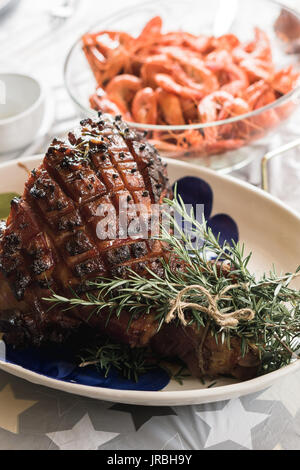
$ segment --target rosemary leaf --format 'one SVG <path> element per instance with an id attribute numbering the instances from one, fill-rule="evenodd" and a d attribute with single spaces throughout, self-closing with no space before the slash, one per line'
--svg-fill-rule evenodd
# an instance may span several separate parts
<path id="1" fill-rule="evenodd" d="M 171 264 L 162 260 L 164 276 L 160 277 L 149 269 L 147 279 L 129 269 L 126 279 L 111 279 L 99 278 L 90 283 L 94 293 L 90 293 L 82 298 L 75 295 L 69 298 L 53 294 L 51 298 L 46 299 L 51 305 L 66 308 L 88 308 L 93 310 L 91 314 L 98 315 L 105 309 L 108 323 L 112 315 L 121 316 L 124 309 L 130 311 L 131 319 L 155 312 L 159 330 L 166 320 L 176 298 L 188 286 L 199 286 L 217 299 L 219 311 L 225 316 L 236 310 L 248 309 L 254 312 L 254 316 L 249 320 L 239 319 L 237 326 L 222 327 L 204 311 L 209 308 L 209 300 L 198 291 L 192 288 L 185 293 L 184 302 L 202 307 L 203 311 L 193 307 L 186 311 L 187 324 L 196 323 L 198 327 L 205 327 L 210 320 L 211 333 L 217 342 L 230 345 L 230 338 L 236 336 L 241 339 L 242 354 L 246 355 L 249 349 L 254 347 L 259 351 L 262 361 L 261 373 L 270 372 L 286 365 L 296 358 L 295 339 L 300 338 L 300 291 L 289 287 L 290 282 L 300 274 L 300 265 L 296 272 L 278 276 L 274 267 L 268 275 L 264 274 L 258 281 L 247 268 L 252 254 L 246 254 L 245 246 L 240 243 L 221 243 L 220 238 L 215 236 L 204 219 L 201 223 L 195 219 L 193 213 L 187 213 L 183 201 L 175 192 L 174 200 L 165 200 L 172 210 L 170 216 L 171 228 L 179 234 L 178 239 L 163 228 L 158 239 L 166 243 L 171 256 L 175 257 L 178 263 L 185 266 L 184 270 L 172 270 Z M 190 234 L 184 234 L 173 214 L 178 213 L 192 228 Z M 99 362 L 101 367 L 108 367 L 107 351 L 113 350 L 107 346 L 101 351 Z M 117 364 L 119 360 L 115 348 L 112 362 Z M 232 285 L 236 285 L 222 297 L 222 292 Z M 194 238 L 203 241 L 195 247 Z M 220 268 L 220 263 L 228 266 L 227 271 Z M 137 359 L 137 365 L 136 375 L 140 369 L 140 363 Z M 215 262 L 211 261 L 209 254 L 213 255 Z M 132 358 L 128 356 L 128 365 Z"/>

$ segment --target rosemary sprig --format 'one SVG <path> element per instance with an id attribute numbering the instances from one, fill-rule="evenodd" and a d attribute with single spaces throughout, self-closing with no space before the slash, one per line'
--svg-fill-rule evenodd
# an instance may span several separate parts
<path id="1" fill-rule="evenodd" d="M 82 351 L 79 367 L 95 366 L 104 373 L 106 378 L 113 367 L 120 373 L 120 375 L 129 380 L 133 380 L 137 382 L 140 376 L 157 367 L 157 363 L 147 348 L 131 348 L 127 345 L 114 343 L 106 339 L 102 344 Z"/>
<path id="2" fill-rule="evenodd" d="M 116 369 L 121 377 L 138 382 L 140 376 L 152 370 L 159 368 L 163 369 L 169 376 L 172 379 L 183 385 L 184 379 L 191 376 L 187 369 L 185 364 L 179 359 L 175 359 L 170 362 L 170 359 L 159 356 L 148 348 L 132 348 L 125 344 L 113 342 L 109 339 L 101 339 L 97 339 L 93 345 L 87 349 L 82 350 L 79 357 L 80 360 L 79 367 L 84 368 L 90 366 L 94 366 L 106 376 L 107 378 L 112 368 Z"/>
<path id="3" fill-rule="evenodd" d="M 167 319 L 177 297 L 187 286 L 199 286 L 210 294 L 214 299 L 218 299 L 218 311 L 224 316 L 240 309 L 250 309 L 254 314 L 250 321 L 241 319 L 233 326 L 222 326 L 208 316 L 209 300 L 197 290 L 192 288 L 185 293 L 184 303 L 204 307 L 203 311 L 192 307 L 185 312 L 187 324 L 195 323 L 199 327 L 204 327 L 210 322 L 209 329 L 217 342 L 227 343 L 229 348 L 231 336 L 240 337 L 242 354 L 245 355 L 250 348 L 255 348 L 262 360 L 261 373 L 266 373 L 288 364 L 295 355 L 300 342 L 300 291 L 289 287 L 292 280 L 300 274 L 300 265 L 295 273 L 290 273 L 279 277 L 274 269 L 257 281 L 247 268 L 252 254 L 245 254 L 245 246 L 233 241 L 229 244 L 220 242 L 220 238 L 215 236 L 204 219 L 201 223 L 195 219 L 193 212 L 187 213 L 184 203 L 175 190 L 174 200 L 165 200 L 172 210 L 169 215 L 172 231 L 176 233 L 176 237 L 163 227 L 159 239 L 166 243 L 173 263 L 162 260 L 164 276 L 160 277 L 150 270 L 147 279 L 129 269 L 127 279 L 97 279 L 89 284 L 94 288 L 92 293 L 87 293 L 84 299 L 76 295 L 70 298 L 59 296 L 54 293 L 52 297 L 46 300 L 53 305 L 67 309 L 77 307 L 88 307 L 91 311 L 91 315 L 100 315 L 104 309 L 108 322 L 113 314 L 119 318 L 123 310 L 130 311 L 132 319 L 140 315 L 155 312 L 159 330 Z M 183 231 L 174 213 L 178 214 L 192 227 L 188 234 Z M 174 258 L 178 264 L 178 269 L 173 270 Z M 227 270 L 221 269 L 220 265 L 227 266 Z M 228 290 L 234 284 L 235 289 Z M 185 269 L 179 269 L 183 264 Z M 221 295 L 225 291 L 227 295 Z"/>

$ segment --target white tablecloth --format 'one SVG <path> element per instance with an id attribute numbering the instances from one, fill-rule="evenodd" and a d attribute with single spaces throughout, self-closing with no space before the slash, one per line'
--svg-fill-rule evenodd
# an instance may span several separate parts
<path id="1" fill-rule="evenodd" d="M 229 401 L 196 406 L 178 407 L 140 407 L 101 402 L 70 395 L 34 385 L 0 371 L 0 449 L 156 449 L 160 450 L 221 449 L 300 449 L 300 373 L 285 378 L 264 392 Z M 67 52 L 74 41 L 94 20 L 135 2 L 128 0 L 109 2 L 94 0 L 79 1 L 72 17 L 66 21 L 50 19 L 49 9 L 54 6 L 55 1 L 22 0 L 17 8 L 0 21 L 0 70 L 33 71 L 48 87 L 55 104 L 53 120 L 49 117 L 47 134 L 26 152 L 38 153 L 44 149 L 52 136 L 62 132 L 72 125 L 77 116 L 63 85 L 63 63 Z M 273 192 L 288 204 L 298 210 L 300 201 L 300 164 L 299 151 L 294 151 L 272 163 L 271 180 Z M 296 138 L 300 133 L 300 119 L 296 115 L 283 132 L 267 144 L 261 144 L 262 156 L 267 149 Z M 256 184 L 260 182 L 259 161 L 235 175 Z M 300 8 L 299 0 L 289 0 L 289 4 Z"/>

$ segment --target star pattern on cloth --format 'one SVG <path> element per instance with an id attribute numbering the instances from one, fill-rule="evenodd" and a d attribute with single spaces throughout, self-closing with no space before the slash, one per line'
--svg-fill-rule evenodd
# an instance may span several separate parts
<path id="1" fill-rule="evenodd" d="M 15 434 L 19 433 L 19 415 L 26 410 L 30 408 L 38 402 L 36 401 L 28 400 L 16 398 L 12 388 L 10 384 L 7 384 L 0 392 L 0 427 Z"/>
<path id="2" fill-rule="evenodd" d="M 185 450 L 183 444 L 182 440 L 179 433 L 177 432 L 176 434 L 169 439 L 168 440 L 161 449 L 162 450 L 175 450 L 173 449 Z"/>
<path id="3" fill-rule="evenodd" d="M 143 406 L 143 407 L 135 405 L 129 405 L 115 404 L 110 409 L 129 413 L 131 414 L 137 432 L 145 423 L 147 423 L 152 417 L 163 416 L 176 415 L 172 408 L 164 406 L 159 407 Z"/>
<path id="4" fill-rule="evenodd" d="M 53 442 L 57 446 L 62 450 L 97 450 L 99 446 L 100 446 L 113 439 L 119 435 L 119 433 L 100 431 L 95 430 L 88 414 L 85 414 L 80 421 L 79 420 L 72 429 L 46 434 Z"/>
<path id="5" fill-rule="evenodd" d="M 229 441 L 232 441 L 248 449 L 253 449 L 251 430 L 256 426 L 266 420 L 270 415 L 248 411 L 242 406 L 240 399 L 236 399 L 228 402 L 222 410 L 196 412 L 197 416 L 210 426 L 210 431 L 204 446 L 206 448 Z"/>
<path id="6" fill-rule="evenodd" d="M 277 401 L 281 402 L 293 417 L 295 417 L 300 408 L 300 395 L 298 391 L 299 389 L 300 374 L 299 372 L 295 374 L 291 374 L 287 377 L 283 378 L 271 387 L 267 389 L 259 396 L 258 400 L 268 400 Z"/>

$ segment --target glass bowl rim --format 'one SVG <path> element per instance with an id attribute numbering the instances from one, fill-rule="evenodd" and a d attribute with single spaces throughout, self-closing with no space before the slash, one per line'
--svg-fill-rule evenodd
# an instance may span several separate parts
<path id="1" fill-rule="evenodd" d="M 183 131 L 198 130 L 210 128 L 246 120 L 264 113 L 266 111 L 274 109 L 287 102 L 293 97 L 300 98 L 300 77 L 299 77 L 297 86 L 288 93 L 279 98 L 273 102 L 258 109 L 241 115 L 222 120 L 205 123 L 200 123 L 180 125 L 158 125 L 138 123 L 126 121 L 127 125 L 136 129 L 154 131 Z M 78 37 L 71 47 L 65 59 L 63 71 L 65 87 L 73 102 L 87 115 L 98 112 L 90 108 L 85 107 L 74 95 L 69 85 L 68 74 L 69 67 L 72 56 L 75 50 L 80 43 L 83 35 L 93 30 L 100 24 L 108 21 L 128 13 L 128 15 L 138 7 L 139 10 L 148 5 L 154 6 L 153 4 L 160 1 L 147 0 L 140 4 L 127 7 L 101 18 L 98 22 L 93 22 L 87 30 Z M 262 0 L 264 3 L 277 6 L 277 7 L 294 15 L 300 22 L 300 13 L 276 0 Z"/>

